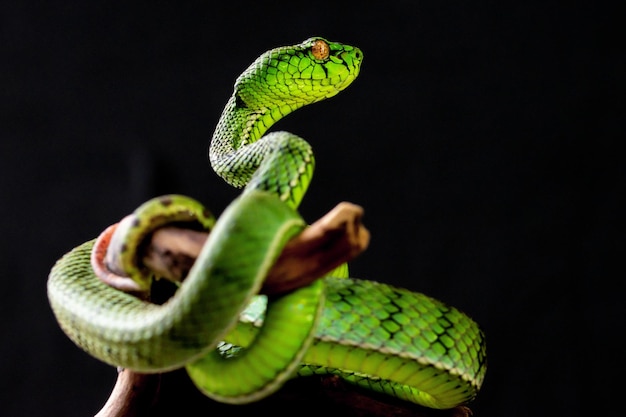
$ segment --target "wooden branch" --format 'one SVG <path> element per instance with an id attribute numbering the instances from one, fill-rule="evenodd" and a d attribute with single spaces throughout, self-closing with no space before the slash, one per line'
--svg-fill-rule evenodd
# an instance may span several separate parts
<path id="1" fill-rule="evenodd" d="M 142 374 L 119 368 L 116 383 L 109 398 L 101 410 L 97 413 L 95 417 L 111 417 L 116 416 L 120 417 L 125 416 L 131 417 L 144 415 L 155 403 L 159 388 L 161 375 L 157 374 Z"/>
<path id="2" fill-rule="evenodd" d="M 120 370 L 116 384 L 108 400 L 96 417 L 123 417 L 185 415 L 200 415 L 224 413 L 267 412 L 274 416 L 287 415 L 291 416 L 302 411 L 302 405 L 307 404 L 307 413 L 313 408 L 319 413 L 338 410 L 351 416 L 372 417 L 406 416 L 419 417 L 466 417 L 472 413 L 465 407 L 442 411 L 432 410 L 358 388 L 334 376 L 316 376 L 291 380 L 275 394 L 254 404 L 236 406 L 217 403 L 200 394 L 183 369 L 163 374 L 139 374 L 129 370 Z M 301 287 L 324 275 L 343 263 L 352 260 L 367 248 L 370 234 L 362 224 L 363 208 L 349 203 L 341 203 L 287 243 L 278 259 L 266 278 L 262 291 L 267 294 L 278 294 Z M 158 275 L 173 281 L 183 281 L 209 235 L 205 233 L 174 227 L 163 227 L 153 233 L 143 252 L 142 262 Z M 96 241 L 92 263 L 105 282 L 122 290 L 135 292 L 133 284 L 128 278 L 118 276 L 106 270 L 104 259 L 109 239 L 115 228 L 111 227 Z"/>
<path id="3" fill-rule="evenodd" d="M 288 242 L 264 282 L 261 292 L 267 294 L 278 294 L 291 291 L 308 284 L 344 263 L 353 259 L 366 249 L 369 243 L 369 232 L 362 224 L 363 209 L 359 206 L 346 202 L 342 202 L 320 219 L 308 227 L 301 233 Z M 182 281 L 193 264 L 208 236 L 206 233 L 174 227 L 163 227 L 154 232 L 150 242 L 147 246 L 142 262 L 158 275 L 173 281 Z"/>
<path id="4" fill-rule="evenodd" d="M 267 294 L 280 294 L 307 285 L 344 263 L 353 259 L 366 249 L 369 243 L 369 232 L 362 224 L 363 209 L 359 206 L 343 201 L 332 210 L 287 243 L 279 257 L 265 279 L 261 292 Z M 152 233 L 143 251 L 142 263 L 158 276 L 176 282 L 182 282 L 195 261 L 208 237 L 208 233 L 172 226 L 164 226 Z M 101 233 L 94 246 L 91 259 L 92 267 L 97 276 L 107 284 L 122 291 L 134 294 L 142 299 L 148 295 L 131 278 L 121 275 L 113 261 L 116 255 L 107 252 L 108 245 L 118 225 L 114 224 Z"/>
<path id="5" fill-rule="evenodd" d="M 466 405 L 444 410 L 437 410 L 424 407 L 351 385 L 338 377 L 330 375 L 320 375 L 290 380 L 276 393 L 258 402 L 242 405 L 232 405 L 215 402 L 201 394 L 189 379 L 184 369 L 162 374 L 143 375 L 126 370 L 119 373 L 116 385 L 104 408 L 95 417 L 166 417 L 182 415 L 189 416 L 252 414 L 265 413 L 273 417 L 292 416 L 304 413 L 315 415 L 344 415 L 354 417 L 471 417 L 473 412 Z"/>

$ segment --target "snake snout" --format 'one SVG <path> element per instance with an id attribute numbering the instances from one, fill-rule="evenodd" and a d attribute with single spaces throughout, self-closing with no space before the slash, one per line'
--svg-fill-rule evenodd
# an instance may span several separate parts
<path id="1" fill-rule="evenodd" d="M 354 49 L 350 50 L 345 50 L 339 55 L 342 61 L 346 63 L 354 71 L 358 72 L 361 64 L 363 60 L 363 54 L 360 49 L 355 47 Z"/>

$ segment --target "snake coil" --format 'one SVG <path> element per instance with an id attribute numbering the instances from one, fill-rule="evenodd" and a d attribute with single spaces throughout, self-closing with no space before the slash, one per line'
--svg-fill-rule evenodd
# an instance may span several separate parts
<path id="1" fill-rule="evenodd" d="M 334 96 L 351 84 L 359 73 L 363 57 L 359 48 L 315 37 L 296 45 L 271 49 L 260 56 L 236 80 L 233 93 L 220 117 L 209 148 L 209 160 L 214 170 L 232 186 L 244 189 L 216 221 L 209 214 L 203 222 L 212 232 L 183 284 L 165 304 L 157 305 L 111 288 L 96 277 L 90 261 L 94 241 L 86 242 L 67 253 L 52 267 L 47 284 L 49 301 L 61 329 L 80 347 L 105 363 L 147 373 L 162 372 L 185 366 L 196 386 L 208 396 L 220 401 L 238 404 L 259 400 L 279 389 L 285 381 L 297 375 L 328 373 L 339 375 L 346 381 L 429 407 L 448 408 L 473 400 L 481 387 L 486 369 L 485 336 L 476 323 L 457 309 L 425 295 L 373 281 L 331 275 L 270 302 L 260 317 L 244 320 L 263 299 L 256 295 L 265 275 L 287 241 L 307 226 L 296 210 L 307 189 L 315 167 L 312 147 L 303 139 L 288 132 L 266 132 L 277 121 L 298 108 Z M 121 254 L 138 245 L 136 231 L 148 228 L 163 211 L 207 212 L 198 202 L 182 196 L 168 196 L 150 200 L 136 210 L 124 231 L 118 233 Z M 150 284 L 141 271 L 130 268 L 129 274 L 143 287 Z"/>

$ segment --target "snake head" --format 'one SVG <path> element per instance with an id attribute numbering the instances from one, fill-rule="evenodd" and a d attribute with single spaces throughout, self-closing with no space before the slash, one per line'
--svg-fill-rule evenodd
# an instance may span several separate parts
<path id="1" fill-rule="evenodd" d="M 359 48 L 337 42 L 332 42 L 320 37 L 312 37 L 299 44 L 277 48 L 267 51 L 254 61 L 235 82 L 235 91 L 241 103 L 253 110 L 263 110 L 280 107 L 282 114 L 300 107 L 334 96 L 351 84 L 359 74 L 363 56 Z"/>

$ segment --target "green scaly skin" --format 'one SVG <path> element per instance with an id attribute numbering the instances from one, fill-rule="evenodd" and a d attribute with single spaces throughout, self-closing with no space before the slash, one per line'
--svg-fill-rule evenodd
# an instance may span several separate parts
<path id="1" fill-rule="evenodd" d="M 311 38 L 298 45 L 276 48 L 261 55 L 236 80 L 233 94 L 229 100 L 217 125 L 209 150 L 209 159 L 214 170 L 231 185 L 239 188 L 245 186 L 247 190 L 259 189 L 273 192 L 293 208 L 298 206 L 310 182 L 314 167 L 314 156 L 310 145 L 302 138 L 287 132 L 275 132 L 262 136 L 274 123 L 298 108 L 332 97 L 347 87 L 358 76 L 363 54 L 358 48 L 317 38 Z M 328 46 L 329 55 L 323 59 L 316 58 L 311 48 L 319 41 Z"/>
<path id="2" fill-rule="evenodd" d="M 236 81 L 235 90 L 220 119 L 210 145 L 209 158 L 215 171 L 234 187 L 245 187 L 243 193 L 219 216 L 198 259 L 175 295 L 163 305 L 152 304 L 110 288 L 95 276 L 89 262 L 93 241 L 84 243 L 61 258 L 52 269 L 48 282 L 49 301 L 61 327 L 76 344 L 103 362 L 143 372 L 161 372 L 185 366 L 197 387 L 210 397 L 223 402 L 242 403 L 258 400 L 276 391 L 289 377 L 332 372 L 352 383 L 433 408 L 448 408 L 471 401 L 479 391 L 486 371 L 485 337 L 475 322 L 456 309 L 424 295 L 370 281 L 330 275 L 309 286 L 271 301 L 266 311 L 252 311 L 262 298 L 254 297 L 266 274 L 285 243 L 307 225 L 295 211 L 309 186 L 314 167 L 313 151 L 305 140 L 286 132 L 265 133 L 275 122 L 300 107 L 331 97 L 347 87 L 359 73 L 362 56 L 360 49 L 315 37 L 297 45 L 273 49 L 260 56 Z M 140 207 L 119 236 L 123 263 L 140 284 L 146 282 L 126 248 L 139 244 L 126 238 L 143 235 L 153 216 L 163 211 L 185 210 L 185 197 L 169 196 L 149 201 Z M 210 216 L 201 222 L 210 229 L 214 222 Z M 199 213 L 198 202 L 189 201 Z"/>

